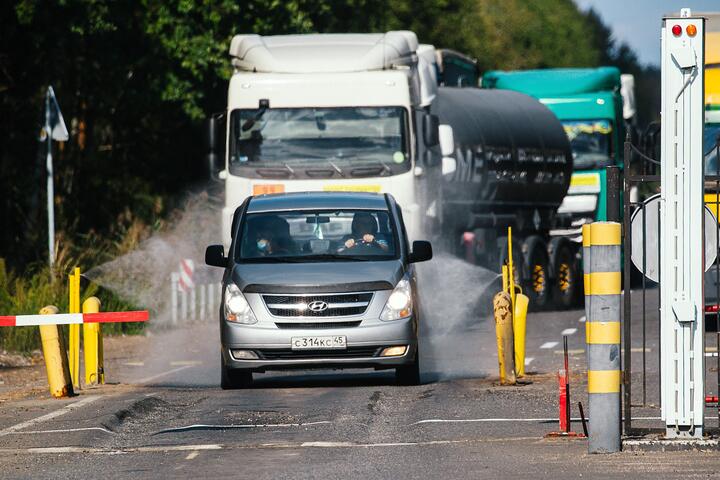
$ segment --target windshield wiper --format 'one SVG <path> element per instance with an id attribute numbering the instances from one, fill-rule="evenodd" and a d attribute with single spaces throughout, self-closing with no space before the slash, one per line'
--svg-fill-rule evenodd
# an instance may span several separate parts
<path id="1" fill-rule="evenodd" d="M 316 261 L 329 260 L 352 261 L 367 261 L 368 259 L 372 260 L 372 257 L 364 256 L 357 256 L 337 254 L 315 254 L 311 255 L 305 255 L 297 257 L 300 261 Z"/>
<path id="2" fill-rule="evenodd" d="M 332 161 L 328 160 L 328 162 L 335 170 L 340 176 L 345 177 L 345 175 L 342 169 L 341 169 Z"/>

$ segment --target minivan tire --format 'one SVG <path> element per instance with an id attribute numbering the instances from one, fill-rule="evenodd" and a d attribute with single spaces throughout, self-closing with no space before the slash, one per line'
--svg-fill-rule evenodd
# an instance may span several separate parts
<path id="1" fill-rule="evenodd" d="M 418 356 L 417 355 L 412 364 L 396 367 L 396 381 L 398 385 L 411 386 L 420 384 L 420 372 Z"/>
<path id="2" fill-rule="evenodd" d="M 244 369 L 230 369 L 223 364 L 221 367 L 221 388 L 224 390 L 230 390 L 247 388 L 252 385 L 252 372 Z"/>

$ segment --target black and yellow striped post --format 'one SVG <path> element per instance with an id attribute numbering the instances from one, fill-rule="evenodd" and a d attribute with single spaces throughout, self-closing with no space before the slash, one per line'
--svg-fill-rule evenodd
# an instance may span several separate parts
<path id="1" fill-rule="evenodd" d="M 611 222 L 596 222 L 583 232 L 589 231 L 590 255 L 589 261 L 585 262 L 590 269 L 584 273 L 587 308 L 586 329 L 588 377 L 589 415 L 589 453 L 610 453 L 619 451 L 621 446 L 620 427 L 620 387 L 621 383 L 620 362 L 621 264 L 621 227 L 619 223 Z"/>

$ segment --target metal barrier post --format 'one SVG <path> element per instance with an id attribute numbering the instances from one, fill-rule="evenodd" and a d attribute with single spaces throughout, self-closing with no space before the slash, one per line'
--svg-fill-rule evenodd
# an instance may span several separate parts
<path id="1" fill-rule="evenodd" d="M 86 385 L 104 384 L 103 351 L 102 332 L 100 323 L 83 323 L 83 330 L 84 355 L 85 371 L 85 381 Z M 91 297 L 83 302 L 82 309 L 82 313 L 99 313 L 101 304 L 100 300 L 96 297 Z"/>
<path id="2" fill-rule="evenodd" d="M 69 370 L 67 354 L 63 342 L 62 336 L 60 335 L 58 325 L 40 325 L 39 327 L 50 392 L 53 397 L 58 398 L 68 397 L 73 395 L 73 387 Z M 44 315 L 59 314 L 58 308 L 54 306 L 47 306 L 40 310 L 39 314 Z"/>
<path id="3" fill-rule="evenodd" d="M 190 289 L 190 319 L 194 320 L 194 321 L 198 319 L 197 311 L 196 306 L 197 308 L 196 297 L 196 285 L 193 285 Z"/>
<path id="4" fill-rule="evenodd" d="M 69 366 L 72 382 L 74 387 L 80 389 L 80 325 L 69 325 Z M 69 275 L 69 306 L 68 313 L 80 313 L 80 269 L 75 266 L 74 272 Z"/>
<path id="5" fill-rule="evenodd" d="M 518 377 L 524 377 L 525 373 L 525 348 L 527 312 L 529 303 L 529 297 L 521 293 L 516 294 L 515 309 L 513 316 L 514 353 L 515 370 Z"/>
<path id="6" fill-rule="evenodd" d="M 171 318 L 173 325 L 177 324 L 178 318 L 178 282 L 179 276 L 177 272 L 171 272 Z"/>
<path id="7" fill-rule="evenodd" d="M 496 335 L 498 355 L 500 383 L 503 385 L 514 385 L 516 381 L 514 359 L 513 320 L 512 304 L 510 294 L 505 291 L 497 293 L 493 300 L 494 314 L 496 329 Z"/>
<path id="8" fill-rule="evenodd" d="M 619 222 L 596 222 L 590 225 L 590 255 L 586 291 L 590 298 L 588 314 L 585 322 L 587 349 L 589 409 L 590 420 L 588 449 L 589 453 L 610 453 L 619 451 L 621 447 L 620 426 L 620 327 L 621 289 L 621 230 Z"/>

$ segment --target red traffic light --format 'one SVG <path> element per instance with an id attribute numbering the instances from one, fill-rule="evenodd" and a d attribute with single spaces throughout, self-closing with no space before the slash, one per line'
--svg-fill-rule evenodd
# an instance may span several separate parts
<path id="1" fill-rule="evenodd" d="M 682 29 L 680 25 L 674 25 L 672 28 L 672 32 L 676 37 L 681 35 L 682 33 Z"/>

